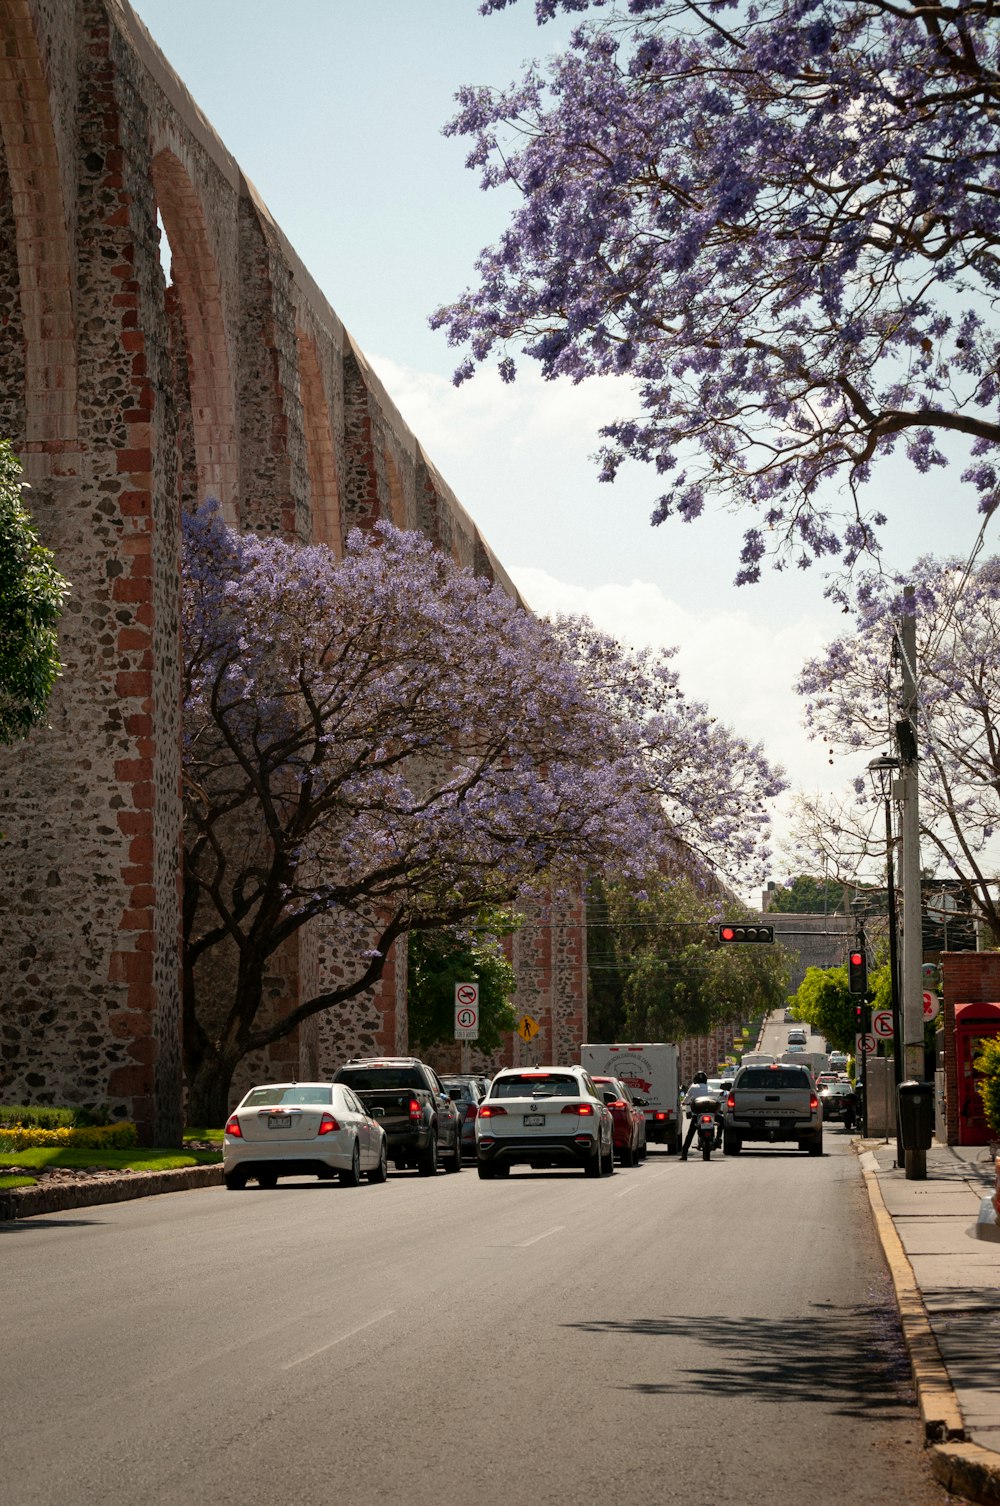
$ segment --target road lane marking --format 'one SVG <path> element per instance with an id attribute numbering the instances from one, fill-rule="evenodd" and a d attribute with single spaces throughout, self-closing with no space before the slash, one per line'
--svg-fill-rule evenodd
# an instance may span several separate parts
<path id="1" fill-rule="evenodd" d="M 660 1180 L 671 1173 L 665 1171 L 661 1171 L 655 1174 L 647 1176 L 642 1183 L 633 1181 L 623 1191 L 615 1193 L 614 1196 L 618 1198 L 625 1196 L 640 1187 L 648 1184 L 649 1180 Z"/>
<path id="2" fill-rule="evenodd" d="M 566 1226 L 555 1226 L 554 1228 L 539 1234 L 527 1240 L 518 1243 L 513 1247 L 518 1248 L 526 1248 L 544 1239 L 557 1232 L 559 1232 Z"/>
<path id="3" fill-rule="evenodd" d="M 348 1330 L 326 1344 L 280 1366 L 281 1370 L 288 1370 L 308 1361 L 349 1339 L 365 1329 L 376 1324 L 393 1315 L 394 1309 L 381 1312 Z"/>

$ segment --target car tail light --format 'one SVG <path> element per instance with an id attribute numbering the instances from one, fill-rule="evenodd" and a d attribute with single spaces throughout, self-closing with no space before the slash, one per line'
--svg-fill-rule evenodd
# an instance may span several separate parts
<path id="1" fill-rule="evenodd" d="M 225 1126 L 224 1133 L 232 1137 L 241 1138 L 242 1134 L 238 1118 L 234 1115 L 230 1117 Z"/>
<path id="2" fill-rule="evenodd" d="M 488 1118 L 496 1117 L 501 1115 L 506 1116 L 507 1111 L 504 1107 L 497 1105 L 484 1104 L 479 1107 L 479 1117 Z"/>
<path id="3" fill-rule="evenodd" d="M 478 1114 L 478 1105 L 474 1103 L 470 1103 L 466 1107 L 464 1118 L 467 1121 L 476 1119 Z"/>
<path id="4" fill-rule="evenodd" d="M 408 1106 L 409 1117 L 411 1121 L 418 1121 L 421 1117 L 421 1107 L 419 1101 L 411 1097 Z"/>
<path id="5" fill-rule="evenodd" d="M 322 1136 L 326 1134 L 338 1131 L 340 1127 L 339 1123 L 333 1115 L 325 1111 L 322 1116 L 318 1130 L 318 1135 Z"/>
<path id="6" fill-rule="evenodd" d="M 817 1096 L 815 1093 L 811 1093 L 809 1106 L 811 1111 L 816 1109 L 819 1105 L 819 1101 Z"/>
<path id="7" fill-rule="evenodd" d="M 735 1109 L 735 1095 L 731 1090 L 727 1098 L 726 1104 L 727 1110 L 731 1111 Z"/>
<path id="8" fill-rule="evenodd" d="M 580 1116 L 593 1116 L 594 1112 L 594 1107 L 590 1102 L 584 1101 L 567 1105 L 560 1111 L 564 1114 L 570 1114 Z"/>
<path id="9" fill-rule="evenodd" d="M 662 1111 L 657 1111 L 654 1115 L 655 1121 L 659 1122 L 664 1120 L 667 1118 L 667 1114 Z"/>
<path id="10" fill-rule="evenodd" d="M 625 1110 L 628 1106 L 624 1100 L 618 1099 L 620 1100 L 611 1101 L 608 1105 L 612 1110 Z"/>

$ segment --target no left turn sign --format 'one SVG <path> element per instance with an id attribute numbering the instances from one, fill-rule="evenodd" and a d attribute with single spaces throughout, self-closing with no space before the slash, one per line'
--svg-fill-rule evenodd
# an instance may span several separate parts
<path id="1" fill-rule="evenodd" d="M 478 1038 L 479 988 L 477 983 L 468 982 L 455 984 L 455 1040 L 473 1040 Z"/>

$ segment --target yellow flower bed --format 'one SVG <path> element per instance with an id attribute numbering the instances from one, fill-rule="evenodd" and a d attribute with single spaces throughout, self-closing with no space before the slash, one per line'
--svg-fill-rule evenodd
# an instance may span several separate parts
<path id="1" fill-rule="evenodd" d="M 135 1123 L 123 1121 L 112 1125 L 77 1128 L 64 1127 L 53 1130 L 22 1126 L 18 1124 L 0 1129 L 0 1150 L 17 1151 L 38 1147 L 93 1149 L 114 1148 L 128 1148 L 137 1145 L 137 1133 Z"/>

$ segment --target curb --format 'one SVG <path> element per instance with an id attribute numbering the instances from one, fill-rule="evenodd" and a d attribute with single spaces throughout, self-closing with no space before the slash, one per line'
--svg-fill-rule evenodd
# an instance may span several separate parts
<path id="1" fill-rule="evenodd" d="M 966 1440 L 964 1420 L 932 1330 L 913 1269 L 882 1197 L 874 1154 L 858 1149 L 859 1160 L 882 1249 L 891 1275 L 930 1456 L 931 1473 L 947 1490 L 985 1506 L 1000 1506 L 1000 1454 Z"/>
<path id="2" fill-rule="evenodd" d="M 142 1197 L 223 1185 L 223 1169 L 221 1163 L 163 1171 L 138 1172 L 125 1176 L 88 1181 L 59 1183 L 51 1187 L 37 1186 L 0 1191 L 0 1222 L 8 1222 L 39 1215 L 96 1205 L 132 1200 Z"/>

